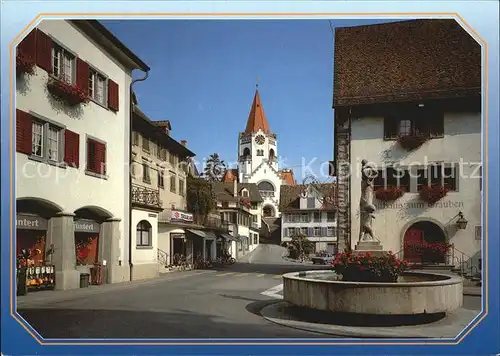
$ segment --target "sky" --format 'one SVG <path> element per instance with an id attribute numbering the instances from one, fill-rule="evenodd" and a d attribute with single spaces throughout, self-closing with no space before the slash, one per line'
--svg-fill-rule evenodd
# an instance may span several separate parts
<path id="1" fill-rule="evenodd" d="M 217 153 L 231 167 L 236 168 L 238 133 L 244 130 L 255 92 L 257 82 L 264 109 L 272 132 L 278 135 L 277 149 L 281 168 L 292 168 L 298 184 L 307 175 L 314 174 L 321 180 L 328 180 L 328 166 L 323 163 L 333 159 L 333 38 L 332 28 L 386 22 L 381 20 L 242 20 L 111 20 L 101 22 L 151 68 L 148 79 L 134 85 L 140 108 L 153 120 L 170 120 L 172 127 L 172 137 L 179 141 L 187 140 L 189 149 L 195 153 L 200 166 L 210 154 Z"/>

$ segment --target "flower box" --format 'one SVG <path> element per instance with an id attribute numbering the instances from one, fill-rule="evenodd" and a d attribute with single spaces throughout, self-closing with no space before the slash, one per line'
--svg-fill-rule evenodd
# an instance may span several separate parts
<path id="1" fill-rule="evenodd" d="M 426 202 L 430 204 L 434 204 L 435 203 L 441 199 L 447 194 L 448 190 L 442 186 L 438 185 L 433 185 L 435 186 L 425 186 L 421 189 L 419 194 L 421 199 Z"/>
<path id="2" fill-rule="evenodd" d="M 398 137 L 398 141 L 402 148 L 408 151 L 411 151 L 418 148 L 429 139 L 429 137 L 425 135 L 419 134 L 414 134 L 412 135 L 406 135 L 400 136 Z"/>
<path id="3" fill-rule="evenodd" d="M 378 200 L 386 202 L 394 201 L 398 199 L 402 196 L 403 196 L 405 192 L 404 189 L 397 187 L 389 187 L 387 188 L 380 188 L 375 191 L 375 196 Z"/>
<path id="4" fill-rule="evenodd" d="M 391 251 L 387 255 L 379 256 L 374 256 L 369 252 L 362 254 L 354 255 L 350 252 L 344 253 L 338 255 L 332 263 L 334 271 L 342 276 L 342 281 L 359 282 L 385 282 L 387 283 L 396 282 L 399 276 L 405 271 L 408 266 L 408 261 L 399 260 Z"/>
<path id="5" fill-rule="evenodd" d="M 25 74 L 30 75 L 34 74 L 35 68 L 35 61 L 30 58 L 19 52 L 18 52 L 16 56 L 16 74 Z"/>
<path id="6" fill-rule="evenodd" d="M 47 84 L 47 88 L 50 94 L 54 96 L 57 99 L 63 101 L 70 106 L 74 106 L 80 104 L 85 104 L 89 102 L 89 98 L 86 92 L 77 86 L 78 85 L 69 84 L 63 81 L 53 77 L 49 77 Z"/>

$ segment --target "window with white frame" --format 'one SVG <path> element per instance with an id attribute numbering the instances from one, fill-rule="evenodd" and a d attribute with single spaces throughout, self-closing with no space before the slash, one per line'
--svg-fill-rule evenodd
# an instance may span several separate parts
<path id="1" fill-rule="evenodd" d="M 327 236 L 331 237 L 335 236 L 335 227 L 331 226 L 330 226 L 328 227 L 327 228 Z"/>
<path id="2" fill-rule="evenodd" d="M 384 169 L 380 169 L 377 171 L 377 175 L 374 180 L 374 190 L 380 189 L 393 188 L 398 187 L 408 192 L 409 192 L 410 188 L 410 174 L 408 169 L 401 168 L 397 167 L 387 167 Z"/>
<path id="3" fill-rule="evenodd" d="M 319 212 L 314 212 L 314 222 L 321 222 L 321 213 Z"/>
<path id="4" fill-rule="evenodd" d="M 321 227 L 314 227 L 314 236 L 317 237 L 321 236 Z"/>
<path id="5" fill-rule="evenodd" d="M 301 227 L 300 230 L 301 234 L 305 236 L 309 235 L 308 234 L 308 228 L 306 227 Z"/>
<path id="6" fill-rule="evenodd" d="M 88 80 L 89 87 L 88 89 L 90 98 L 91 98 L 97 102 L 102 105 L 106 105 L 107 99 L 106 91 L 107 87 L 106 82 L 106 77 L 89 67 L 89 82 Z"/>
<path id="7" fill-rule="evenodd" d="M 458 167 L 453 164 L 448 165 L 440 164 L 431 164 L 425 168 L 421 168 L 417 170 L 417 191 L 419 191 L 425 186 L 441 186 L 445 188 L 449 191 L 458 191 Z"/>
<path id="8" fill-rule="evenodd" d="M 73 54 L 62 47 L 56 44 L 54 44 L 52 51 L 52 74 L 59 79 L 69 84 L 73 84 L 75 82 L 74 78 L 75 70 L 75 57 Z"/>
<path id="9" fill-rule="evenodd" d="M 308 222 L 309 220 L 309 214 L 307 213 L 301 213 L 301 216 L 300 221 L 303 222 Z"/>
<path id="10" fill-rule="evenodd" d="M 51 123 L 45 122 L 41 120 L 34 120 L 32 124 L 32 156 L 41 159 L 53 162 L 61 162 L 63 159 L 63 147 L 64 141 L 62 136 L 63 134 L 63 128 Z"/>

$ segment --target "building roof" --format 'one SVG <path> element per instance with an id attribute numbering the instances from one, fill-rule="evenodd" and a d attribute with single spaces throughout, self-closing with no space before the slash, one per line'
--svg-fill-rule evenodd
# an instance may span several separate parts
<path id="1" fill-rule="evenodd" d="M 176 154 L 181 157 L 194 157 L 195 154 L 180 143 L 167 134 L 161 127 L 157 126 L 155 122 L 148 118 L 146 114 L 141 111 L 138 106 L 134 105 L 133 107 L 134 119 L 132 123 L 133 129 L 143 132 L 147 132 L 153 137 L 159 140 L 170 151 Z"/>
<path id="2" fill-rule="evenodd" d="M 289 185 L 295 185 L 296 183 L 294 178 L 293 171 L 290 169 L 286 169 L 279 171 L 282 180 L 283 180 Z"/>
<path id="3" fill-rule="evenodd" d="M 89 36 L 94 41 L 110 52 L 113 55 L 123 64 L 130 69 L 139 69 L 148 72 L 151 68 L 146 64 L 114 35 L 103 25 L 98 20 L 68 20 Z M 126 61 L 124 57 L 128 59 Z"/>
<path id="4" fill-rule="evenodd" d="M 364 26 L 336 28 L 335 35 L 334 74 L 334 92 L 333 103 L 334 107 L 401 101 L 409 101 L 431 99 L 441 99 L 477 95 L 481 95 L 481 47 L 454 19 L 421 19 Z"/>
<path id="5" fill-rule="evenodd" d="M 245 187 L 249 192 L 249 197 L 250 201 L 258 203 L 263 201 L 257 186 L 255 183 L 237 183 L 238 198 L 233 196 L 234 183 L 220 182 L 213 182 L 212 185 L 215 196 L 218 201 L 227 202 L 233 202 L 238 201 L 242 198 L 240 194 L 241 190 Z"/>
<path id="6" fill-rule="evenodd" d="M 280 212 L 295 211 L 300 209 L 300 196 L 303 191 L 308 187 L 301 184 L 299 185 L 282 185 L 280 188 Z M 323 183 L 321 184 L 314 185 L 324 197 L 329 197 L 334 198 L 335 192 L 335 183 Z M 331 209 L 335 208 L 334 203 L 326 203 L 322 205 L 322 209 Z"/>
<path id="7" fill-rule="evenodd" d="M 238 181 L 238 169 L 227 169 L 222 179 L 223 182 L 233 182 L 234 180 Z"/>
<path id="8" fill-rule="evenodd" d="M 265 134 L 270 134 L 270 127 L 265 115 L 263 106 L 260 97 L 258 90 L 256 90 L 254 97 L 253 102 L 247 122 L 246 126 L 245 133 L 250 133 L 257 132 L 260 128 Z"/>

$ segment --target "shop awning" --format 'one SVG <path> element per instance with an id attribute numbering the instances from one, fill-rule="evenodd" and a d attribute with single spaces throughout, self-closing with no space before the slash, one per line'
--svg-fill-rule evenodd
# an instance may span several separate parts
<path id="1" fill-rule="evenodd" d="M 192 229 L 188 229 L 188 231 L 200 237 L 210 239 L 216 239 L 216 236 L 213 232 L 209 231 L 204 231 Z"/>
<path id="2" fill-rule="evenodd" d="M 222 237 L 227 240 L 235 241 L 239 241 L 240 240 L 236 237 L 232 236 L 228 234 L 221 234 Z"/>

